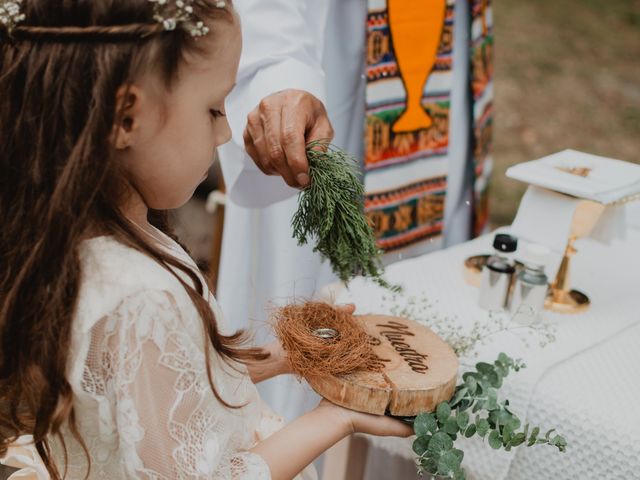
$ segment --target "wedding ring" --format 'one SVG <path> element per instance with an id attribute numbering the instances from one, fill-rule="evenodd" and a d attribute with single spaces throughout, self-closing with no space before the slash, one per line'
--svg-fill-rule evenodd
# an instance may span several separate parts
<path id="1" fill-rule="evenodd" d="M 329 340 L 337 338 L 339 335 L 337 331 L 335 329 L 331 328 L 318 328 L 313 331 L 313 335 L 317 337 L 322 339 Z"/>

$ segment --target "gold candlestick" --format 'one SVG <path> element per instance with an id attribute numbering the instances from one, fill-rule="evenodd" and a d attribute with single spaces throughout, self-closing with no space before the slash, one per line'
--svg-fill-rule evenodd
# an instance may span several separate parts
<path id="1" fill-rule="evenodd" d="M 605 205 L 589 200 L 581 200 L 578 204 L 572 222 L 569 239 L 565 250 L 563 258 L 555 279 L 551 284 L 544 308 L 560 313 L 578 313 L 589 309 L 590 301 L 587 295 L 579 291 L 570 288 L 570 261 L 577 251 L 573 243 L 579 238 L 588 236 L 591 232 L 605 209 Z"/>

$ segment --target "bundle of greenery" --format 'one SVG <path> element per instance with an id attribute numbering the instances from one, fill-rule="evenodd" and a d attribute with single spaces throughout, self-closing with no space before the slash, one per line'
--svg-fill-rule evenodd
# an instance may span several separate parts
<path id="1" fill-rule="evenodd" d="M 384 270 L 381 260 L 382 251 L 377 247 L 373 231 L 363 209 L 364 187 L 358 176 L 358 167 L 354 158 L 347 153 L 325 142 L 313 142 L 307 145 L 310 184 L 299 193 L 298 208 L 292 219 L 293 235 L 300 245 L 305 245 L 312 236 L 317 242 L 314 251 L 318 252 L 331 263 L 333 271 L 345 284 L 354 276 L 359 275 L 372 278 L 377 284 L 393 291 L 400 291 L 400 286 L 390 284 L 382 277 Z"/>

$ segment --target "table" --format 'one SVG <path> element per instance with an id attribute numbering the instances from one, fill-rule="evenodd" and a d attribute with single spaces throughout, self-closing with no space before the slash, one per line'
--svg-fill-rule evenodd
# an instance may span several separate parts
<path id="1" fill-rule="evenodd" d="M 525 360 L 529 368 L 509 377 L 503 388 L 500 398 L 510 398 L 512 406 L 522 418 L 545 429 L 556 427 L 569 443 L 566 454 L 561 454 L 549 447 L 518 448 L 510 453 L 493 451 L 479 439 L 463 440 L 457 445 L 465 451 L 464 467 L 470 480 L 522 479 L 640 479 L 640 409 L 637 405 L 640 394 L 640 259 L 640 230 L 630 229 L 626 240 L 607 246 L 588 239 L 579 240 L 576 245 L 579 252 L 572 261 L 572 285 L 589 294 L 592 301 L 591 309 L 583 314 L 567 315 L 544 312 L 542 321 L 556 325 L 556 341 L 543 348 L 535 343 L 527 346 L 507 333 L 498 335 L 480 350 L 476 360 L 493 361 L 500 351 Z M 407 297 L 425 291 L 435 300 L 442 313 L 464 327 L 487 314 L 476 306 L 478 290 L 464 283 L 462 263 L 467 256 L 490 252 L 491 235 L 442 251 L 397 263 L 388 267 L 386 276 L 390 281 L 404 283 Z M 324 293 L 339 303 L 354 302 L 360 313 L 384 313 L 385 307 L 381 289 L 362 279 L 355 279 L 346 291 L 337 284 L 328 287 Z M 408 459 L 412 459 L 411 440 L 367 437 L 360 437 L 351 453 L 362 458 L 367 443 Z M 352 462 L 349 479 L 396 478 L 391 470 L 374 473 L 355 467 Z M 345 470 L 333 463 L 335 455 L 329 455 L 326 470 L 332 474 L 331 480 L 338 480 L 337 472 Z M 557 265 L 557 257 L 549 263 Z"/>

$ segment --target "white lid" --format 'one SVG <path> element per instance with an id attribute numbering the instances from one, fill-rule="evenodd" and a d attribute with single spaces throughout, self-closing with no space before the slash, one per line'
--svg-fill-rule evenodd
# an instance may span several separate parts
<path id="1" fill-rule="evenodd" d="M 551 249 L 541 244 L 527 243 L 521 253 L 520 260 L 526 267 L 538 269 L 544 269 L 547 263 L 551 250 Z"/>

